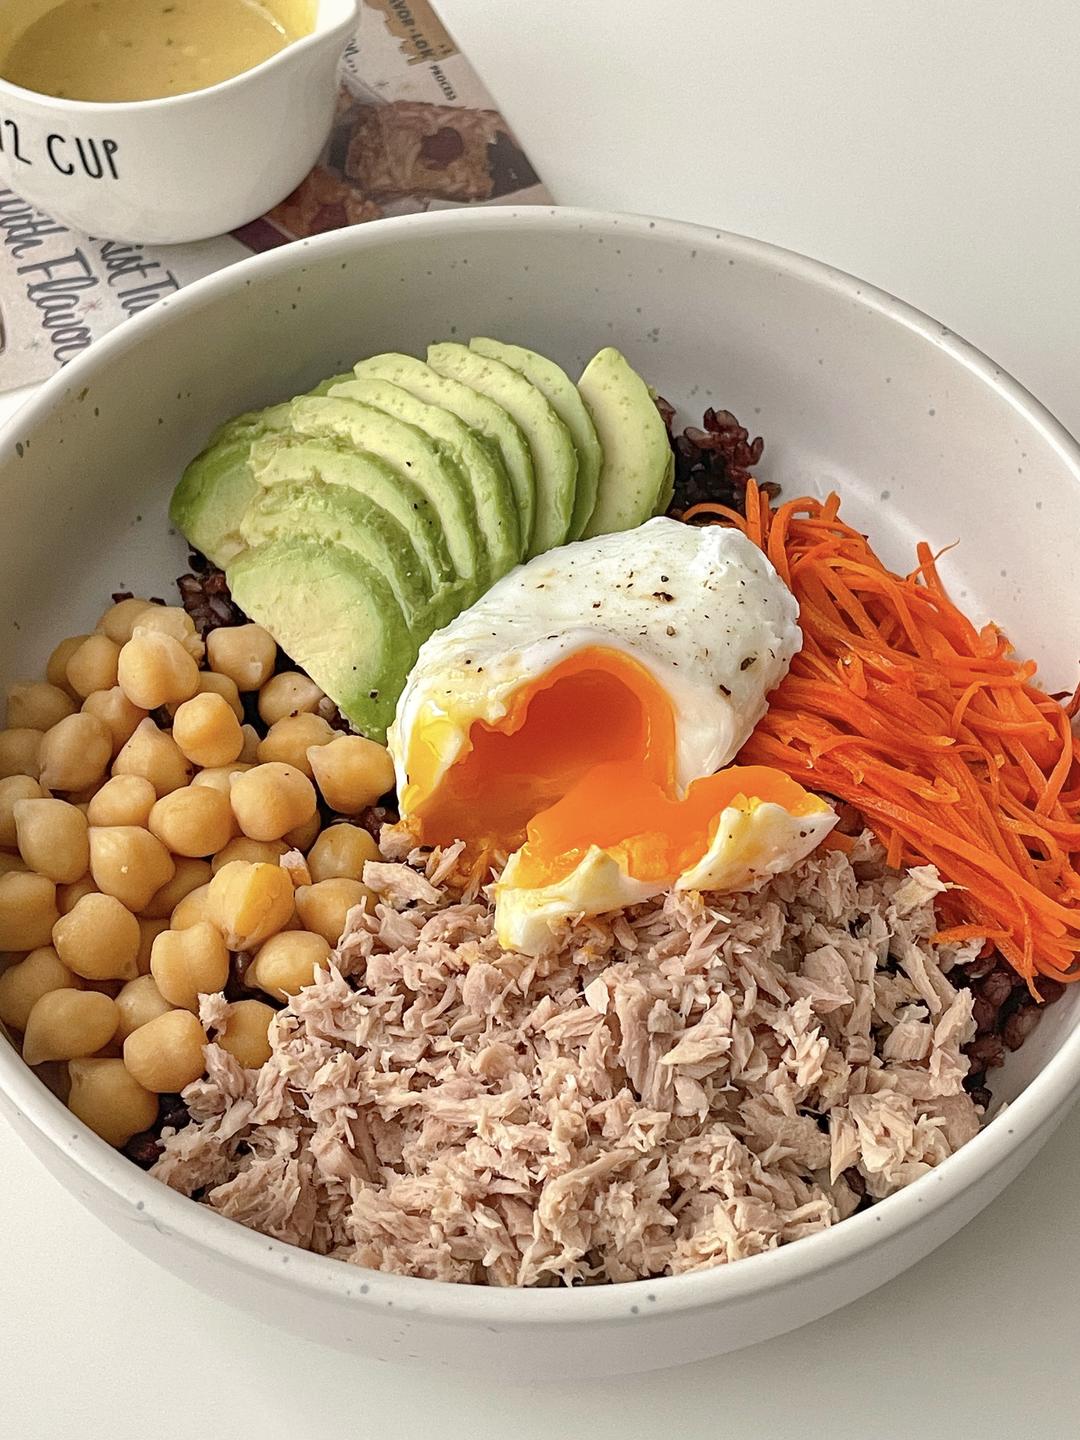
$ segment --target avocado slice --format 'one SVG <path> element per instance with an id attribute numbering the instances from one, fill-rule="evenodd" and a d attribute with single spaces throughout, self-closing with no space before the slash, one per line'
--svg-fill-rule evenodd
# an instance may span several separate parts
<path id="1" fill-rule="evenodd" d="M 441 624 L 458 610 L 458 589 L 438 515 L 427 497 L 406 473 L 401 473 L 375 455 L 350 448 L 332 438 L 307 437 L 290 432 L 268 435 L 250 445 L 249 467 L 256 486 L 268 491 L 281 487 L 336 486 L 359 494 L 378 507 L 406 533 L 421 569 L 416 581 L 423 588 L 423 597 Z"/>
<path id="2" fill-rule="evenodd" d="M 665 426 L 646 384 L 617 349 L 609 347 L 600 351 L 588 364 L 577 385 L 593 421 L 604 455 L 595 507 L 583 534 L 586 538 L 636 527 L 657 512 L 673 481 L 674 461 Z"/>
<path id="3" fill-rule="evenodd" d="M 248 468 L 247 459 L 252 440 L 260 435 L 288 427 L 289 407 L 287 403 L 258 412 L 246 413 L 218 428 L 203 451 L 186 467 L 170 501 L 170 521 L 192 546 L 207 556 L 215 565 L 224 566 L 243 546 L 238 527 L 245 508 L 258 490 Z"/>
<path id="4" fill-rule="evenodd" d="M 289 428 L 290 401 L 255 411 L 243 413 L 218 428 L 201 453 L 189 464 L 175 490 L 170 503 L 170 520 L 189 542 L 218 566 L 223 566 L 244 547 L 237 529 L 246 506 L 257 491 L 247 467 L 247 454 L 250 443 L 259 436 Z M 352 378 L 351 374 L 329 377 L 309 393 L 323 394 L 342 379 Z"/>
<path id="5" fill-rule="evenodd" d="M 255 621 L 265 626 L 292 659 L 326 692 L 360 731 L 382 743 L 408 672 L 419 648 L 385 579 L 352 549 L 292 535 L 242 552 L 226 570 L 234 601 Z"/>
<path id="6" fill-rule="evenodd" d="M 290 418 L 293 430 L 305 436 L 332 440 L 379 457 L 424 493 L 437 515 L 453 569 L 447 579 L 458 581 L 462 605 L 468 605 L 487 587 L 489 575 L 486 555 L 478 538 L 475 506 L 467 480 L 448 452 L 414 425 L 356 400 L 326 397 L 302 397 L 292 402 Z"/>
<path id="7" fill-rule="evenodd" d="M 313 398 L 327 395 L 336 385 L 353 378 L 351 371 L 337 374 L 323 380 L 306 393 Z"/>
<path id="8" fill-rule="evenodd" d="M 469 341 L 469 348 L 482 355 L 501 361 L 520 373 L 540 390 L 569 431 L 576 451 L 578 464 L 575 498 L 567 539 L 574 540 L 582 535 L 594 507 L 603 455 L 593 422 L 577 388 L 563 369 L 553 361 L 527 348 L 484 337 L 475 337 Z"/>
<path id="9" fill-rule="evenodd" d="M 404 526 L 366 494 L 341 483 L 324 483 L 317 475 L 350 459 L 329 454 L 312 458 L 312 474 L 296 481 L 283 481 L 259 490 L 243 516 L 239 531 L 246 547 L 251 548 L 291 537 L 319 540 L 355 552 L 378 571 L 389 587 L 411 631 L 421 640 L 432 631 L 436 619 L 431 580 Z M 294 458 L 303 445 L 290 447 Z"/>
<path id="10" fill-rule="evenodd" d="M 462 382 L 502 406 L 525 434 L 532 454 L 535 476 L 536 502 L 531 539 L 526 553 L 529 558 L 566 542 L 576 493 L 577 458 L 570 433 L 539 389 L 518 372 L 502 362 L 473 352 L 466 346 L 451 341 L 429 346 L 426 359 L 433 370 Z"/>
<path id="11" fill-rule="evenodd" d="M 422 360 L 404 353 L 386 352 L 361 361 L 354 367 L 357 378 L 378 378 L 390 381 L 426 403 L 440 406 L 456 415 L 490 446 L 501 460 L 509 478 L 517 510 L 520 535 L 519 560 L 526 553 L 531 536 L 535 509 L 535 482 L 532 455 L 521 429 L 500 405 L 461 382 L 439 374 Z"/>
<path id="12" fill-rule="evenodd" d="M 471 485 L 477 516 L 487 555 L 491 580 L 497 579 L 516 564 L 520 554 L 520 531 L 510 483 L 501 459 L 456 415 L 443 407 L 426 403 L 396 384 L 380 378 L 351 375 L 328 391 L 330 396 L 358 400 L 415 425 L 447 450 Z"/>

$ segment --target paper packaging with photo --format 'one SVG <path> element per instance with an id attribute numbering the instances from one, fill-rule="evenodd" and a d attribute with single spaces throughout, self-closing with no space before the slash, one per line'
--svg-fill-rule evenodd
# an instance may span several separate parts
<path id="1" fill-rule="evenodd" d="M 356 34 L 346 50 L 334 127 L 319 162 L 298 188 L 266 215 L 231 234 L 188 245 L 161 247 L 93 238 L 70 230 L 9 190 L 0 190 L 0 391 L 43 380 L 118 323 L 196 279 L 244 257 L 322 231 L 391 216 L 477 204 L 544 203 L 550 198 L 470 65 L 425 0 L 364 0 Z"/>

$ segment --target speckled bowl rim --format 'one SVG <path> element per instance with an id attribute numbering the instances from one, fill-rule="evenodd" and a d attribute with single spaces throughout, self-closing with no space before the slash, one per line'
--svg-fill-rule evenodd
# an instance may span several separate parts
<path id="1" fill-rule="evenodd" d="M 837 1267 L 908 1230 L 988 1175 L 1017 1149 L 1054 1125 L 1080 1091 L 1080 1026 L 1076 1026 L 1019 1097 L 955 1155 L 899 1193 L 831 1228 L 738 1263 L 678 1276 L 588 1287 L 517 1290 L 451 1284 L 366 1270 L 276 1242 L 214 1213 L 161 1185 L 81 1125 L 23 1064 L 12 1047 L 0 1043 L 0 1097 L 78 1167 L 133 1210 L 139 1220 L 272 1282 L 285 1280 L 313 1297 L 353 1298 L 367 1309 L 391 1308 L 396 1321 L 427 1315 L 441 1321 L 492 1326 L 632 1321 L 646 1308 L 652 1314 L 703 1311 L 768 1293 Z M 541 242 L 544 234 L 582 231 L 602 237 L 630 234 L 718 250 L 729 259 L 764 263 L 904 328 L 978 378 L 1024 421 L 1035 428 L 1061 460 L 1063 475 L 1080 489 L 1080 446 L 1051 413 L 1001 367 L 939 322 L 886 292 L 826 264 L 762 241 L 684 222 L 571 208 L 497 207 L 401 217 L 313 237 L 228 267 L 197 282 L 117 328 L 48 382 L 0 430 L 0 452 L 7 452 L 28 429 L 46 423 L 55 404 L 75 385 L 84 384 L 179 313 L 190 318 L 213 307 L 217 299 L 255 279 L 348 255 L 394 246 L 411 235 L 436 236 L 458 244 L 475 233 L 526 232 Z"/>

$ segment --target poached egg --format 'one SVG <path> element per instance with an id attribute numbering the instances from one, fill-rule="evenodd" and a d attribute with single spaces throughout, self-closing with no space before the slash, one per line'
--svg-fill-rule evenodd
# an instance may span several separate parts
<path id="1" fill-rule="evenodd" d="M 604 913 L 675 887 L 730 890 L 754 884 L 803 858 L 836 821 L 830 808 L 779 772 L 761 766 L 724 771 L 751 733 L 801 645 L 796 601 L 759 548 L 737 530 L 656 518 L 634 530 L 579 541 L 541 555 L 502 578 L 475 604 L 424 643 L 401 697 L 389 736 L 403 821 L 424 845 L 466 840 L 472 851 L 510 855 L 496 890 L 496 924 L 502 945 L 536 954 L 546 944 L 554 922 L 567 916 Z"/>

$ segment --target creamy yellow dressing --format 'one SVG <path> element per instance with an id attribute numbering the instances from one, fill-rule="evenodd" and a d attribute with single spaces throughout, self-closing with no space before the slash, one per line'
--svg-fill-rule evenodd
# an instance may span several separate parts
<path id="1" fill-rule="evenodd" d="M 4 28 L 16 37 L 5 46 L 0 67 L 2 78 L 38 93 L 71 99 L 106 102 L 136 101 L 180 94 L 212 86 L 259 64 L 314 28 L 316 0 L 131 0 L 63 0 L 46 8 L 41 0 L 16 0 L 4 16 Z"/>

